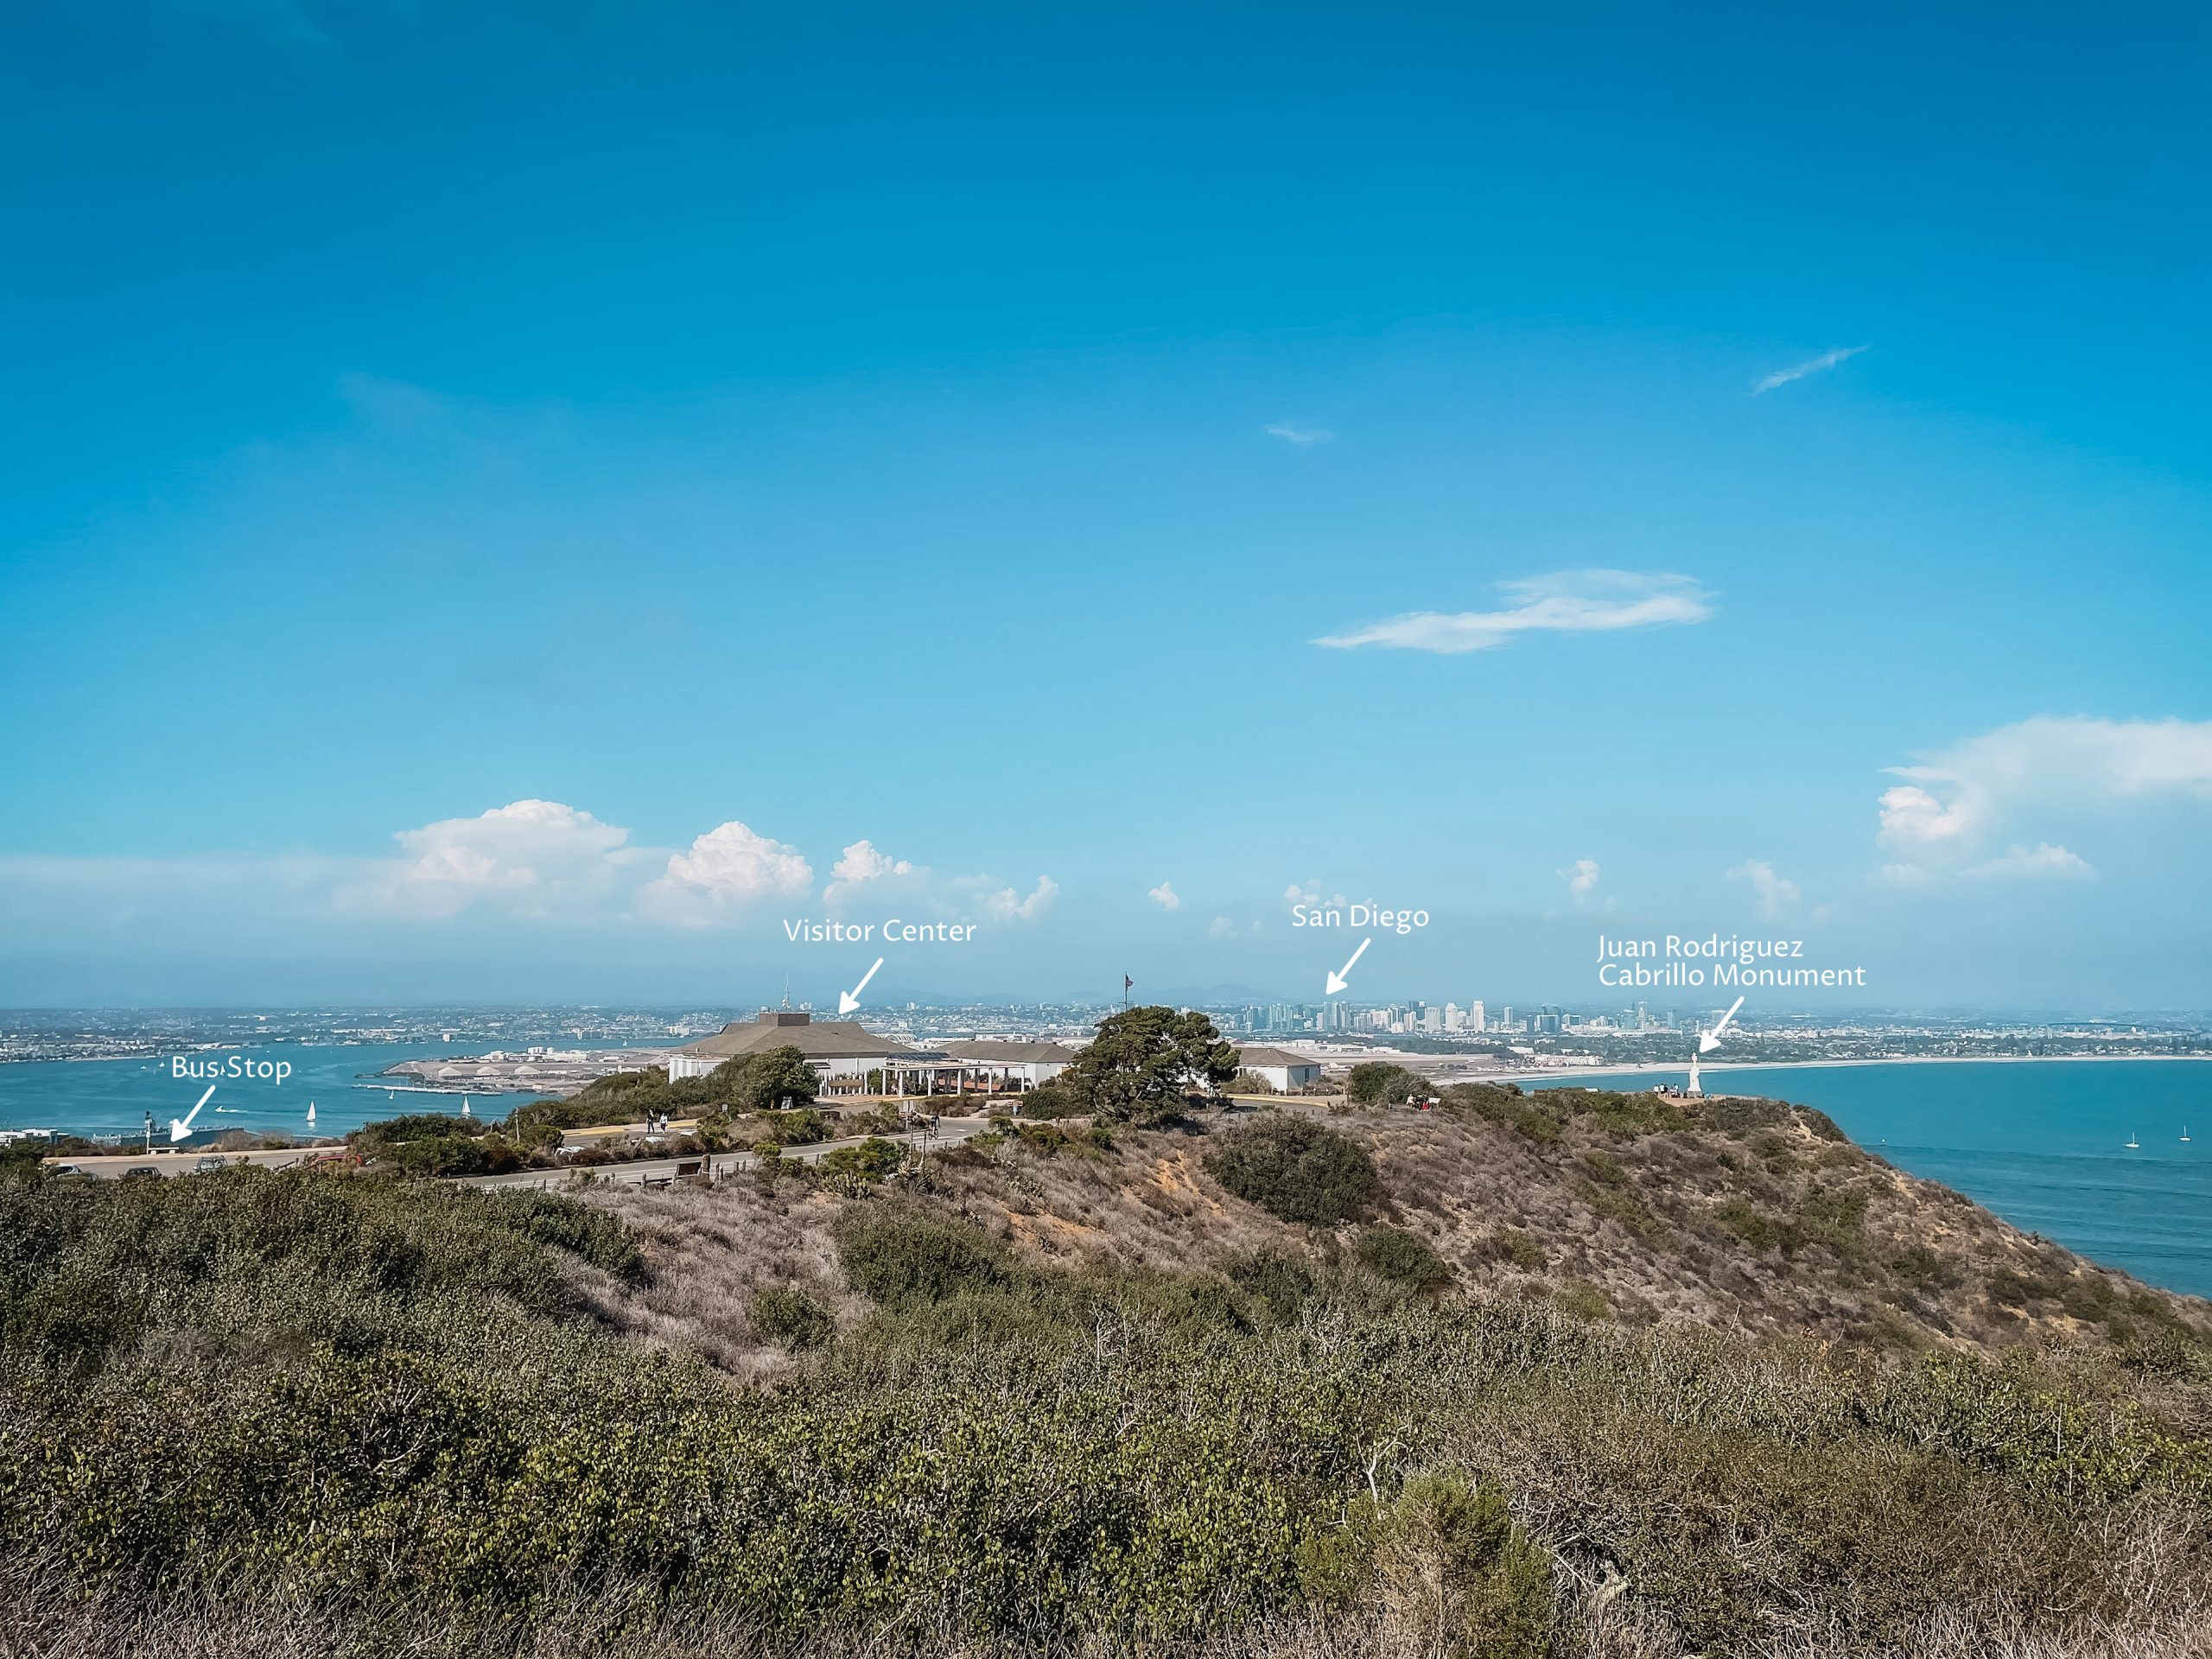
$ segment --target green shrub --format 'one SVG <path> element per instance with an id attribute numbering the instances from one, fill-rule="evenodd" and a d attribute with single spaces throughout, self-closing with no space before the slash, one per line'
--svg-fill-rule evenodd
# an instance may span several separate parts
<path id="1" fill-rule="evenodd" d="M 1430 1080 L 1397 1064 L 1372 1060 L 1352 1066 L 1347 1078 L 1347 1098 L 1356 1105 L 1371 1107 L 1402 1103 L 1410 1097 L 1427 1099 L 1436 1090 Z"/>
<path id="2" fill-rule="evenodd" d="M 855 1145 L 836 1147 L 817 1160 L 815 1167 L 824 1179 L 851 1192 L 880 1181 L 898 1169 L 906 1157 L 901 1147 L 893 1142 L 872 1136 Z"/>
<path id="3" fill-rule="evenodd" d="M 941 1300 L 963 1289 L 986 1287 L 1005 1282 L 1009 1274 L 1001 1249 L 977 1229 L 931 1210 L 907 1204 L 871 1203 L 852 1205 L 836 1222 L 832 1235 L 842 1267 L 852 1288 L 878 1302 L 893 1305 Z"/>
<path id="4" fill-rule="evenodd" d="M 1417 1291 L 1433 1288 L 1450 1282 L 1452 1274 L 1442 1258 L 1424 1239 L 1409 1231 L 1386 1226 L 1376 1226 L 1363 1230 L 1354 1249 L 1358 1260 L 1382 1277 Z"/>
<path id="5" fill-rule="evenodd" d="M 1548 1556 L 1514 1522 L 1503 1495 L 1495 1486 L 1477 1486 L 1462 1471 L 1427 1471 L 1409 1479 L 1380 1527 L 1376 1561 L 1386 1597 L 1416 1618 L 1420 1651 L 1458 1659 L 1545 1659 L 1556 1616 Z"/>
<path id="6" fill-rule="evenodd" d="M 1554 1299 L 1561 1310 L 1576 1319 L 1592 1322 L 1609 1320 L 1614 1316 L 1611 1304 L 1600 1287 L 1588 1281 L 1576 1280 L 1561 1286 L 1554 1294 Z"/>
<path id="7" fill-rule="evenodd" d="M 1049 1081 L 1032 1089 L 1021 1096 L 1019 1103 L 1019 1114 L 1021 1119 L 1043 1122 L 1082 1115 L 1084 1104 L 1073 1090 L 1055 1081 Z"/>
<path id="8" fill-rule="evenodd" d="M 1351 1216 L 1375 1191 L 1378 1180 L 1371 1158 L 1360 1144 L 1306 1118 L 1287 1115 L 1271 1115 L 1235 1131 L 1204 1158 L 1206 1169 L 1231 1193 L 1287 1221 L 1324 1226 L 1334 1225 Z"/>
<path id="9" fill-rule="evenodd" d="M 1233 1259 L 1224 1267 L 1225 1276 L 1238 1288 L 1262 1302 L 1277 1323 L 1295 1324 L 1302 1309 L 1317 1287 L 1314 1276 L 1302 1260 L 1278 1250 L 1266 1249 Z"/>
<path id="10" fill-rule="evenodd" d="M 1730 1200 L 1719 1206 L 1713 1213 L 1716 1224 L 1754 1249 L 1763 1252 L 1782 1249 L 1784 1236 L 1783 1227 L 1772 1217 L 1741 1200 Z"/>
<path id="11" fill-rule="evenodd" d="M 835 1319 L 830 1310 L 816 1297 L 796 1287 L 773 1286 L 756 1289 L 750 1306 L 750 1323 L 755 1333 L 766 1339 L 779 1342 L 794 1351 L 817 1347 L 829 1341 L 835 1332 Z"/>

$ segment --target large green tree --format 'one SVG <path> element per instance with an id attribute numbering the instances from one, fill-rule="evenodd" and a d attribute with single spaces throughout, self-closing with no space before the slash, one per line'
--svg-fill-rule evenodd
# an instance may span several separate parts
<path id="1" fill-rule="evenodd" d="M 1180 1111 L 1191 1092 L 1217 1087 L 1235 1075 L 1237 1055 L 1205 1014 L 1154 1006 L 1125 1010 L 1101 1022 L 1097 1037 L 1081 1052 L 1061 1079 L 1088 1110 L 1102 1117 L 1141 1124 L 1157 1122 Z"/>
<path id="2" fill-rule="evenodd" d="M 735 1111 L 749 1112 L 790 1109 L 810 1105 L 817 1097 L 820 1078 L 797 1047 L 781 1046 L 726 1063 L 709 1076 L 720 1095 Z"/>

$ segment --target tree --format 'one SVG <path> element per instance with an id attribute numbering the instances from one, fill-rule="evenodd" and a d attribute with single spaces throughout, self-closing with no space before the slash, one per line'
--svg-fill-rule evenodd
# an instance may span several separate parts
<path id="1" fill-rule="evenodd" d="M 1097 1037 L 1080 1052 L 1059 1080 L 1095 1116 L 1142 1124 L 1155 1123 L 1179 1113 L 1192 1090 L 1215 1088 L 1236 1075 L 1236 1052 L 1204 1014 L 1153 1006 L 1122 1011 L 1101 1022 Z"/>
<path id="2" fill-rule="evenodd" d="M 785 1046 L 724 1063 L 708 1079 L 733 1108 L 742 1113 L 796 1109 L 812 1105 L 819 1086 L 819 1077 L 798 1048 Z"/>

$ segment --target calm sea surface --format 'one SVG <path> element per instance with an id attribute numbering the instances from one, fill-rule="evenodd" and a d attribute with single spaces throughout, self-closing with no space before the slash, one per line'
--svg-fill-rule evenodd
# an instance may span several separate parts
<path id="1" fill-rule="evenodd" d="M 513 1045 L 306 1045 L 284 1043 L 217 1051 L 186 1057 L 192 1065 L 219 1065 L 233 1052 L 251 1061 L 282 1061 L 293 1069 L 282 1084 L 254 1078 L 217 1079 L 217 1090 L 194 1124 L 194 1131 L 234 1128 L 259 1132 L 340 1135 L 373 1120 L 415 1110 L 460 1110 L 459 1096 L 409 1092 L 401 1078 L 381 1082 L 375 1075 L 403 1059 L 474 1057 Z M 36 1127 L 87 1135 L 141 1135 L 147 1112 L 156 1117 L 157 1136 L 196 1102 L 209 1081 L 175 1078 L 167 1058 L 143 1059 L 19 1063 L 0 1065 L 0 1129 Z M 477 1095 L 478 1112 L 502 1116 L 516 1097 Z M 316 1122 L 310 1132 L 305 1116 L 310 1102 L 316 1107 Z M 580 1042 L 565 1047 L 606 1046 Z"/>
<path id="2" fill-rule="evenodd" d="M 1951 1185 L 2021 1228 L 2040 1233 L 2079 1253 L 2167 1288 L 2212 1297 L 2212 1061 L 2040 1061 L 1707 1069 L 1704 1080 L 1709 1091 L 1773 1096 L 1823 1109 L 1853 1139 L 1908 1172 Z M 1687 1071 L 1594 1075 L 1577 1081 L 1627 1089 L 1686 1080 Z"/>
<path id="3" fill-rule="evenodd" d="M 2043 1061 L 1714 1069 L 1706 1074 L 1709 1088 L 1789 1099 L 1827 1110 L 1853 1137 L 1905 1170 L 1954 1186 L 2015 1224 L 2159 1286 L 2212 1297 L 2212 1062 Z M 390 1096 L 373 1075 L 401 1059 L 486 1052 L 493 1046 L 282 1045 L 235 1051 L 253 1058 L 288 1060 L 294 1071 L 286 1082 L 223 1081 L 194 1127 L 305 1133 L 308 1103 L 317 1104 L 317 1132 L 334 1135 L 406 1109 L 456 1109 L 454 1097 L 399 1092 Z M 166 1059 L 0 1065 L 0 1128 L 40 1127 L 87 1135 L 137 1135 L 149 1110 L 160 1125 L 188 1110 L 207 1084 L 174 1078 Z M 1681 1073 L 1593 1074 L 1574 1081 L 1631 1088 L 1685 1078 Z M 487 1109 L 502 1115 L 512 1101 L 494 1097 Z"/>

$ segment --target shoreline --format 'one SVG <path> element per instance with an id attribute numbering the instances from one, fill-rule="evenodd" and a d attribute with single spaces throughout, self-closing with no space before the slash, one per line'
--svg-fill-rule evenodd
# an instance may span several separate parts
<path id="1" fill-rule="evenodd" d="M 1834 1069 L 1899 1065 L 2094 1064 L 2139 1062 L 2212 1063 L 2212 1055 L 2145 1055 L 1968 1056 L 1897 1056 L 1828 1059 L 1700 1061 L 1701 1073 L 1711 1074 L 1757 1070 Z M 1689 1061 L 1625 1062 L 1586 1067 L 1496 1070 L 1455 1080 L 1481 1082 L 1571 1081 L 1574 1078 L 1688 1072 Z"/>

